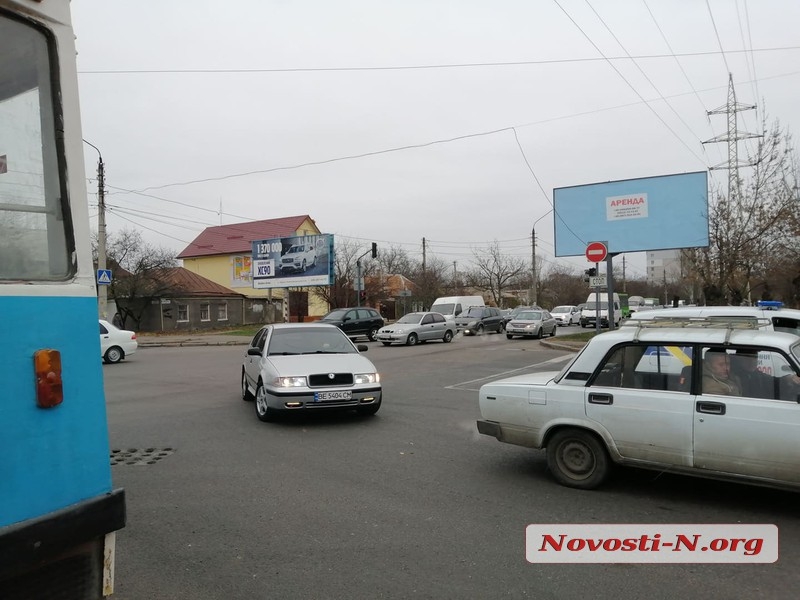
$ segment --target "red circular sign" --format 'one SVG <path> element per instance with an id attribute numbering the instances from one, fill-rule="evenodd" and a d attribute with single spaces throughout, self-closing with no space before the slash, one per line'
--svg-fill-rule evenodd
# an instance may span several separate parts
<path id="1" fill-rule="evenodd" d="M 602 242 L 592 242 L 587 245 L 585 254 L 588 261 L 591 262 L 602 262 L 606 260 L 608 252 L 606 245 Z"/>

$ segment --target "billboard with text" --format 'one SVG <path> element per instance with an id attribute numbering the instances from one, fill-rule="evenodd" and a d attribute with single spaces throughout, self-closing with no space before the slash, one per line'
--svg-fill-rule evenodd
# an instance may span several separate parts
<path id="1" fill-rule="evenodd" d="M 709 246 L 708 216 L 708 191 L 707 172 L 703 171 L 575 186 L 554 189 L 553 198 L 555 228 L 555 257 L 584 255 L 588 243 L 597 240 L 607 241 L 609 253 L 633 252 Z"/>
<path id="2" fill-rule="evenodd" d="M 333 284 L 334 271 L 333 260 L 334 236 L 329 234 L 317 234 L 313 235 L 299 236 L 252 241 L 252 280 L 254 289 L 263 289 L 297 287 L 324 286 Z"/>

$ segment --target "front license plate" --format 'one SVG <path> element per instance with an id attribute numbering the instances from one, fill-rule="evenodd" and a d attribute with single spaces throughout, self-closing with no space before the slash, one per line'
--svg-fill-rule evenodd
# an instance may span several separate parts
<path id="1" fill-rule="evenodd" d="M 318 402 L 334 400 L 350 400 L 352 397 L 352 391 L 348 390 L 346 391 L 316 392 L 314 394 L 314 402 Z"/>

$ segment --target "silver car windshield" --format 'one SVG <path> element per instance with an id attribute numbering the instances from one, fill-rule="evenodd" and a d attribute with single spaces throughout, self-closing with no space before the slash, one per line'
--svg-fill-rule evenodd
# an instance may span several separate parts
<path id="1" fill-rule="evenodd" d="M 396 321 L 397 324 L 417 324 L 421 319 L 423 315 L 422 313 L 410 313 L 405 315 Z"/>
<path id="2" fill-rule="evenodd" d="M 528 311 L 519 313 L 516 317 L 517 320 L 527 320 L 534 321 L 542 319 L 542 313 L 537 311 Z"/>
<path id="3" fill-rule="evenodd" d="M 312 327 L 303 327 L 280 329 L 275 329 L 270 338 L 267 350 L 267 356 L 284 355 L 358 353 L 357 350 L 341 330 L 332 328 Z"/>

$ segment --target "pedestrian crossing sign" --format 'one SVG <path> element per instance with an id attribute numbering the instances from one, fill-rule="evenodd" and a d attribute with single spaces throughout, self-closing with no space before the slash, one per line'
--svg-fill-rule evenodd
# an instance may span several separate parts
<path id="1" fill-rule="evenodd" d="M 112 271 L 107 269 L 98 269 L 97 274 L 97 280 L 98 284 L 103 285 L 107 285 L 111 284 L 112 278 Z"/>

